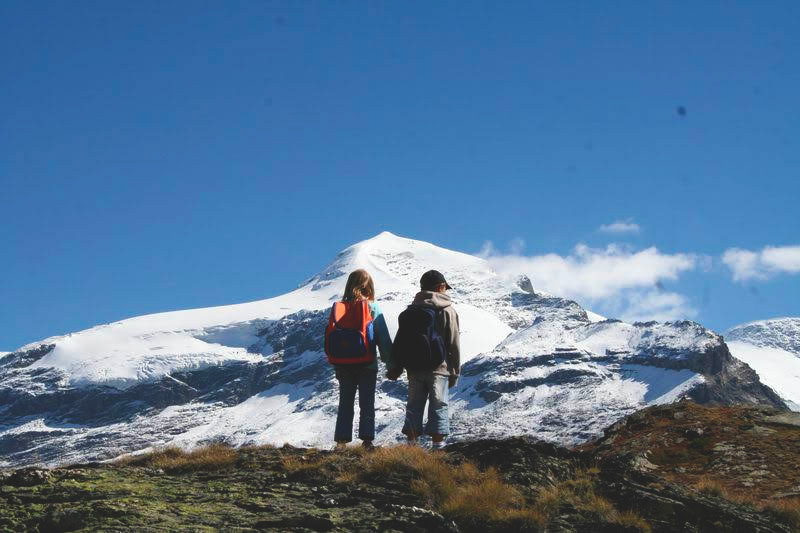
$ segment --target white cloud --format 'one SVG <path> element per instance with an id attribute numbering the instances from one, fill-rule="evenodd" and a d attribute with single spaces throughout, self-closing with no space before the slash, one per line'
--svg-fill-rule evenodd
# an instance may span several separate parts
<path id="1" fill-rule="evenodd" d="M 658 289 L 661 281 L 677 279 L 683 272 L 693 270 L 698 264 L 697 256 L 690 254 L 664 254 L 654 247 L 638 251 L 623 246 L 611 244 L 604 249 L 595 249 L 582 244 L 577 245 L 571 254 L 564 256 L 553 253 L 535 256 L 525 256 L 518 254 L 500 255 L 490 243 L 486 243 L 481 252 L 498 272 L 506 274 L 527 274 L 536 288 L 556 295 L 575 299 L 588 306 L 596 306 L 596 311 L 615 316 L 638 319 L 656 319 L 660 320 L 690 317 L 696 315 L 683 296 Z"/>
<path id="2" fill-rule="evenodd" d="M 781 273 L 800 273 L 800 246 L 794 246 L 772 247 L 768 246 L 759 251 L 755 251 L 733 248 L 727 250 L 723 253 L 722 262 L 731 269 L 734 281 L 764 280 Z"/>
<path id="3" fill-rule="evenodd" d="M 786 246 L 782 247 L 767 247 L 762 250 L 761 255 L 762 262 L 771 270 L 792 273 L 796 273 L 800 272 L 800 246 Z"/>
<path id="4" fill-rule="evenodd" d="M 681 318 L 693 318 L 697 315 L 697 311 L 691 307 L 686 297 L 680 294 L 672 292 L 663 292 L 655 290 L 648 291 L 631 291 L 623 296 L 625 307 L 620 314 L 620 318 L 628 322 L 655 320 L 660 321 L 666 321 Z"/>
<path id="5" fill-rule="evenodd" d="M 574 249 L 572 255 L 562 256 L 552 253 L 538 256 L 506 255 L 489 254 L 489 260 L 498 271 L 526 273 L 534 282 L 535 286 L 562 296 L 598 299 L 610 297 L 625 289 L 653 287 L 659 280 L 676 280 L 681 272 L 693 269 L 696 263 L 695 255 L 686 254 L 663 254 L 654 247 L 635 252 L 613 243 L 604 249 L 595 249 L 579 243 Z"/>
<path id="6" fill-rule="evenodd" d="M 722 257 L 722 262 L 732 270 L 734 281 L 743 281 L 749 279 L 762 279 L 766 277 L 765 273 L 759 269 L 759 254 L 748 250 L 744 250 L 736 248 L 732 248 L 725 251 Z"/>
<path id="7" fill-rule="evenodd" d="M 612 233 L 616 234 L 625 233 L 639 233 L 641 229 L 639 225 L 633 222 L 631 218 L 623 221 L 616 221 L 610 224 L 603 224 L 597 230 L 604 233 Z"/>

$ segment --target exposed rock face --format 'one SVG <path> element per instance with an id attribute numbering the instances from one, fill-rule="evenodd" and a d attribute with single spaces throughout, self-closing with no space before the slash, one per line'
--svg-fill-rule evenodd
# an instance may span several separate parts
<path id="1" fill-rule="evenodd" d="M 707 361 L 706 371 L 701 373 L 706 377 L 706 381 L 690 390 L 687 397 L 701 404 L 729 405 L 744 404 L 768 406 L 780 409 L 786 409 L 786 404 L 773 390 L 762 383 L 755 371 L 746 364 L 732 357 L 726 345 L 722 344 L 711 349 L 706 353 Z"/>
<path id="2" fill-rule="evenodd" d="M 769 408 L 731 407 L 701 407 L 688 401 L 641 410 L 607 428 L 602 439 L 580 447 L 600 460 L 618 462 L 625 458 L 632 466 L 636 457 L 644 457 L 659 468 L 654 473 L 667 480 L 690 487 L 702 479 L 711 478 L 732 495 L 767 501 L 782 498 L 796 490 L 800 483 L 800 414 L 777 411 Z"/>
<path id="3" fill-rule="evenodd" d="M 792 530 L 791 525 L 777 522 L 773 516 L 750 507 L 722 499 L 701 494 L 677 484 L 664 482 L 661 478 L 634 468 L 625 468 L 625 462 L 604 462 L 601 469 L 605 474 L 600 482 L 607 494 L 613 493 L 613 501 L 626 503 L 637 508 L 646 509 L 646 515 L 655 531 L 737 531 L 788 532 Z"/>
<path id="4" fill-rule="evenodd" d="M 106 459 L 126 452 L 170 444 L 187 447 L 209 442 L 331 446 L 339 386 L 322 352 L 324 327 L 331 302 L 339 298 L 349 271 L 363 267 L 374 272 L 379 301 L 393 333 L 397 314 L 414 298 L 420 274 L 434 265 L 446 274 L 460 318 L 462 334 L 462 379 L 451 392 L 451 441 L 527 435 L 563 444 L 576 444 L 598 436 L 606 426 L 643 407 L 690 398 L 710 404 L 747 403 L 781 408 L 783 404 L 747 366 L 732 358 L 721 337 L 692 321 L 627 323 L 612 319 L 600 320 L 573 301 L 537 291 L 527 276 L 511 279 L 497 275 L 483 259 L 383 233 L 341 252 L 332 264 L 291 293 L 260 302 L 138 317 L 30 345 L 0 358 L 0 467 Z M 376 403 L 377 443 L 391 443 L 401 438 L 407 383 L 386 381 L 379 375 Z"/>
<path id="5" fill-rule="evenodd" d="M 0 358 L 0 368 L 6 369 L 23 368 L 28 366 L 34 363 L 49 353 L 55 348 L 55 344 L 42 344 L 31 349 L 15 352 L 8 353 Z"/>
<path id="6" fill-rule="evenodd" d="M 531 281 L 529 277 L 525 275 L 522 275 L 517 278 L 517 284 L 520 289 L 524 292 L 532 294 L 535 294 L 534 288 Z"/>
<path id="7" fill-rule="evenodd" d="M 449 459 L 456 464 L 465 461 L 472 461 L 482 468 L 495 468 L 507 479 L 517 485 L 538 488 L 553 486 L 562 481 L 573 477 L 578 469 L 586 465 L 586 457 L 580 453 L 528 437 L 514 437 L 506 439 L 491 439 L 470 441 L 451 444 L 447 448 Z"/>

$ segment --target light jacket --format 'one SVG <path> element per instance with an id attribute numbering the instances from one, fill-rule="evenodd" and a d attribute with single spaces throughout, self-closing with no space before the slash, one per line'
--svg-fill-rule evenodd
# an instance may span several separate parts
<path id="1" fill-rule="evenodd" d="M 412 305 L 432 307 L 443 312 L 437 313 L 436 331 L 443 337 L 447 354 L 446 359 L 441 366 L 431 371 L 435 374 L 459 377 L 460 371 L 460 336 L 459 319 L 456 311 L 449 296 L 444 293 L 422 290 L 415 295 Z"/>
<path id="2" fill-rule="evenodd" d="M 373 326 L 374 338 L 379 351 L 381 361 L 385 364 L 387 368 L 392 368 L 392 341 L 385 319 L 381 310 L 376 302 L 370 301 L 369 305 L 373 320 Z M 368 367 L 377 369 L 377 359 Z"/>

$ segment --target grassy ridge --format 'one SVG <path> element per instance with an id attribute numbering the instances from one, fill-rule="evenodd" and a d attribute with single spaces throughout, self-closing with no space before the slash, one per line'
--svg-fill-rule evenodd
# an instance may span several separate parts
<path id="1" fill-rule="evenodd" d="M 800 532 L 800 499 L 796 492 L 800 424 L 773 421 L 773 412 L 758 409 L 702 408 L 687 403 L 639 411 L 599 440 L 574 451 L 522 438 L 480 440 L 453 444 L 444 451 L 427 451 L 419 447 L 395 446 L 368 452 L 357 446 L 333 451 L 295 448 L 207 446 L 190 451 L 166 448 L 104 464 L 91 464 L 52 469 L 31 468 L 0 473 L 0 531 L 158 531 L 171 530 L 214 531 L 222 529 L 285 531 L 455 531 L 489 533 L 493 531 L 651 531 L 658 533 L 690 528 L 701 530 Z"/>
<path id="2" fill-rule="evenodd" d="M 368 453 L 357 447 L 340 453 L 284 458 L 283 467 L 292 474 L 322 473 L 331 479 L 342 483 L 375 482 L 395 475 L 409 476 L 409 488 L 420 497 L 426 506 L 459 523 L 478 527 L 482 524 L 488 524 L 500 530 L 544 530 L 563 505 L 571 505 L 584 512 L 596 515 L 598 522 L 623 526 L 631 530 L 650 531 L 650 526 L 640 517 L 631 511 L 619 512 L 608 500 L 596 493 L 594 480 L 599 471 L 595 469 L 580 471 L 575 478 L 541 490 L 538 497 L 527 500 L 521 488 L 505 482 L 494 468 L 482 470 L 469 461 L 454 465 L 447 462 L 445 453 L 425 451 L 417 446 L 400 446 L 380 448 Z"/>

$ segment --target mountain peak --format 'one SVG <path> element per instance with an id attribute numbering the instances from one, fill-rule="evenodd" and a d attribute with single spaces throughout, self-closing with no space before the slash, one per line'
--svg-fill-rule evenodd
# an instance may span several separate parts
<path id="1" fill-rule="evenodd" d="M 383 231 L 372 237 L 356 243 L 345 249 L 342 253 L 344 253 L 352 250 L 358 252 L 362 251 L 381 250 L 387 249 L 394 250 L 404 250 L 413 247 L 416 242 L 422 242 L 410 238 L 399 236 L 388 231 Z"/>
<path id="2" fill-rule="evenodd" d="M 385 230 L 368 240 L 372 240 L 384 238 L 384 239 L 401 238 L 401 239 L 404 237 L 400 237 L 386 230 Z"/>
<path id="3" fill-rule="evenodd" d="M 412 250 L 421 247 L 440 250 L 446 252 L 453 252 L 453 251 L 433 244 L 429 242 L 403 236 L 397 235 L 388 231 L 383 231 L 372 237 L 356 243 L 345 249 L 344 251 L 352 250 L 363 251 L 403 252 Z"/>
<path id="4" fill-rule="evenodd" d="M 307 281 L 302 285 L 311 285 L 313 290 L 317 291 L 336 283 L 343 285 L 347 275 L 353 270 L 361 268 L 368 270 L 380 287 L 393 287 L 399 282 L 405 286 L 410 285 L 417 286 L 422 273 L 430 269 L 440 270 L 452 285 L 458 288 L 457 283 L 462 280 L 484 280 L 497 275 L 484 259 L 465 253 L 444 248 L 425 241 L 399 236 L 388 231 L 384 231 L 373 237 L 356 243 L 339 252 L 334 261 L 318 274 Z"/>

